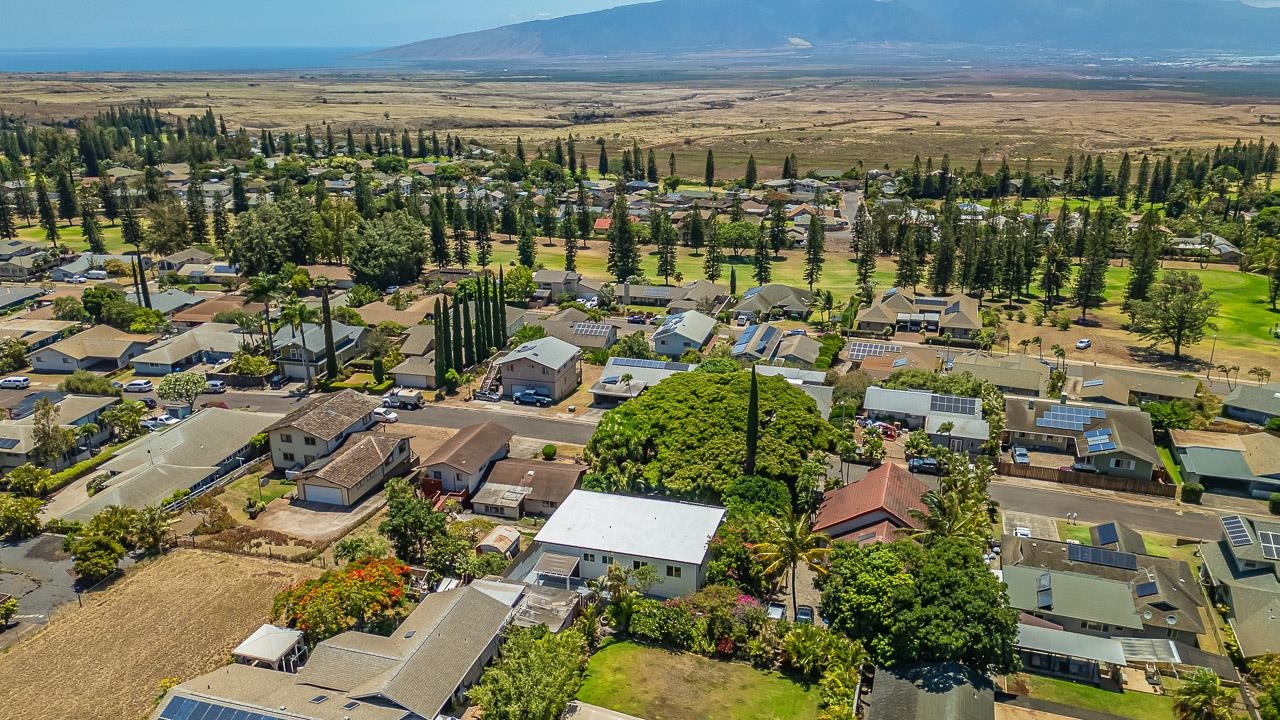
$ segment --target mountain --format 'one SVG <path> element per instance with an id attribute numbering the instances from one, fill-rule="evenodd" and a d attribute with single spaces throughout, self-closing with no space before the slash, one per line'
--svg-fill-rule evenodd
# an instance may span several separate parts
<path id="1" fill-rule="evenodd" d="M 408 62 L 473 62 L 478 61 L 660 58 L 678 56 L 745 54 L 796 55 L 849 52 L 856 46 L 930 44 L 1042 48 L 1066 51 L 1170 56 L 1186 52 L 1274 53 L 1274 39 L 1280 35 L 1280 8 L 1256 6 L 1235 0 L 787 0 L 663 0 L 548 20 L 541 20 L 413 43 L 370 54 L 372 58 Z"/>

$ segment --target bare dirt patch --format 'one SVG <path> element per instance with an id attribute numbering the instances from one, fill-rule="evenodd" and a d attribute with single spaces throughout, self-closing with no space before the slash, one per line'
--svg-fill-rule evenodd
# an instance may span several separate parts
<path id="1" fill-rule="evenodd" d="M 7 720 L 117 720 L 143 717 L 151 710 L 163 678 L 189 679 L 226 663 L 231 649 L 267 619 L 273 595 L 291 585 L 319 574 L 319 568 L 201 551 L 179 550 L 133 569 L 108 589 L 89 598 L 83 608 L 72 607 L 54 618 L 45 630 L 19 643 L 0 658 L 0 718 Z"/>

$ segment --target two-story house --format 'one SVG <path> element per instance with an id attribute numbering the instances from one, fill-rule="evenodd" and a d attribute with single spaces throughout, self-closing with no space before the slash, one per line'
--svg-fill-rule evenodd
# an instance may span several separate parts
<path id="1" fill-rule="evenodd" d="M 486 422 L 462 428 L 457 433 L 423 461 L 420 466 L 424 482 L 439 486 L 439 490 L 451 493 L 461 492 L 474 493 L 486 473 L 495 462 L 507 457 L 513 433 L 505 427 L 496 423 Z"/>
<path id="2" fill-rule="evenodd" d="M 292 411 L 267 428 L 273 466 L 278 470 L 300 469 L 333 453 L 351 434 L 368 430 L 375 422 L 371 413 L 382 404 L 379 398 L 361 394 L 349 389 L 333 394 L 323 395 Z"/>
<path id="3" fill-rule="evenodd" d="M 323 325 L 307 324 L 302 326 L 302 332 L 287 324 L 275 333 L 273 340 L 282 370 L 286 376 L 297 380 L 316 379 L 324 374 L 327 355 Z M 357 357 L 363 349 L 369 330 L 364 327 L 349 326 L 335 321 L 332 325 L 334 349 L 339 367 Z"/>
<path id="4" fill-rule="evenodd" d="M 716 319 L 697 311 L 692 310 L 668 316 L 652 337 L 656 353 L 665 357 L 678 358 L 688 351 L 701 352 L 714 338 L 717 325 Z"/>
<path id="5" fill-rule="evenodd" d="M 500 359 L 499 364 L 502 379 L 503 395 L 510 397 L 530 389 L 557 402 L 572 394 L 580 384 L 582 379 L 581 352 L 576 346 L 553 337 L 546 337 L 523 344 Z"/>

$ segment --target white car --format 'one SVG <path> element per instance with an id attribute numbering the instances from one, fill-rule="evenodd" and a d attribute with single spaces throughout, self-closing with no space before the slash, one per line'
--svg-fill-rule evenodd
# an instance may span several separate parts
<path id="1" fill-rule="evenodd" d="M 1023 538 L 1031 538 L 1031 531 L 1029 528 L 1022 526 L 1016 526 L 1013 533 L 1016 537 Z"/>
<path id="2" fill-rule="evenodd" d="M 123 391 L 127 393 L 147 393 L 152 391 L 154 386 L 151 380 L 143 379 L 131 381 L 123 386 Z"/>
<path id="3" fill-rule="evenodd" d="M 82 284 L 87 283 L 87 278 L 82 275 L 75 275 L 75 276 L 68 278 L 66 282 L 70 284 Z"/>
<path id="4" fill-rule="evenodd" d="M 140 424 L 151 431 L 156 431 L 167 427 L 179 424 L 181 420 L 168 415 L 162 415 L 145 420 Z"/>
<path id="5" fill-rule="evenodd" d="M 399 419 L 398 414 L 391 410 L 386 408 L 379 407 L 374 410 L 372 414 L 375 421 L 385 423 L 395 423 Z"/>
<path id="6" fill-rule="evenodd" d="M 29 378 L 22 376 L 13 376 L 0 380 L 0 388 L 9 389 L 26 389 L 30 387 L 31 383 Z"/>
<path id="7" fill-rule="evenodd" d="M 1075 345 L 1076 350 L 1085 350 L 1091 348 L 1092 344 L 1091 339 L 1086 338 L 1079 340 Z"/>

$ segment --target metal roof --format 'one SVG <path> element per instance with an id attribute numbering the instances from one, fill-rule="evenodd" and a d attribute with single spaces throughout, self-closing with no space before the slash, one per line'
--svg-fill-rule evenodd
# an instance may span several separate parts
<path id="1" fill-rule="evenodd" d="M 1127 665 L 1127 660 L 1121 643 L 1117 640 L 1022 624 L 1018 625 L 1017 647 L 1066 657 L 1090 660 L 1117 665 Z"/>
<path id="2" fill-rule="evenodd" d="M 557 545 L 700 565 L 706 555 L 708 544 L 724 517 L 725 509 L 718 507 L 575 490 L 555 512 L 535 538 L 540 543 Z"/>

